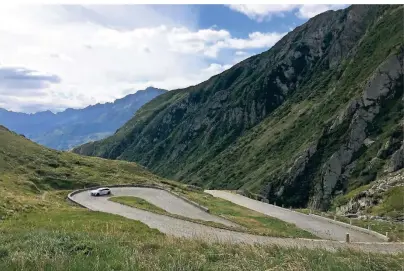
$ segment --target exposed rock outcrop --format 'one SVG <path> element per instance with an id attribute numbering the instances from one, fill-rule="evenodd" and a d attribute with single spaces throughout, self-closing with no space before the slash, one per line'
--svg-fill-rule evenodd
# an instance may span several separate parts
<path id="1" fill-rule="evenodd" d="M 403 146 L 393 154 L 391 158 L 391 162 L 390 164 L 389 171 L 392 172 L 396 171 L 404 167 L 404 150 Z"/>
<path id="2" fill-rule="evenodd" d="M 367 136 L 366 130 L 368 126 L 379 112 L 382 98 L 392 94 L 395 90 L 395 86 L 396 82 L 403 73 L 402 64 L 399 60 L 401 56 L 391 55 L 380 67 L 374 74 L 372 78 L 367 82 L 366 87 L 361 98 L 352 102 L 343 115 L 348 117 L 354 111 L 349 127 L 349 135 L 346 142 L 337 152 L 333 153 L 326 163 L 322 166 L 321 175 L 321 181 L 317 186 L 315 195 L 311 202 L 311 208 L 327 208 L 337 183 L 341 180 L 341 176 L 345 171 L 347 165 L 351 163 L 354 155 L 365 143 Z M 402 152 L 397 151 L 397 154 L 393 155 L 392 162 L 396 167 L 392 167 L 392 171 L 399 169 L 400 164 L 402 168 Z M 341 121 L 339 117 L 337 121 Z"/>
<path id="3" fill-rule="evenodd" d="M 391 220 L 404 222 L 404 212 L 401 217 L 399 216 L 394 218 L 382 216 L 378 216 L 370 215 L 369 212 L 372 207 L 382 204 L 384 196 L 382 196 L 391 189 L 397 187 L 404 186 L 404 171 L 402 170 L 388 175 L 376 181 L 367 189 L 362 191 L 355 195 L 345 204 L 336 208 L 336 215 L 350 215 L 354 214 L 358 217 L 365 218 L 385 220 Z"/>

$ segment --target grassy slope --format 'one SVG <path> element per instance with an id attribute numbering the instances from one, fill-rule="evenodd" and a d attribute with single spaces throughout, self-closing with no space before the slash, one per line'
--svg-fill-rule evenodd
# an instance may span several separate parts
<path id="1" fill-rule="evenodd" d="M 53 202 L 52 196 L 56 190 L 74 189 L 98 185 L 117 183 L 150 183 L 164 180 L 150 173 L 142 167 L 135 164 L 122 161 L 115 161 L 97 158 L 83 157 L 75 154 L 51 150 L 39 145 L 0 126 L 0 195 L 0 217 L 5 217 L 17 212 L 39 210 L 50 208 L 54 208 L 57 203 Z"/>
<path id="2" fill-rule="evenodd" d="M 71 153 L 57 151 L 45 148 L 11 132 L 4 128 L 0 128 L 0 157 L 5 158 L 0 160 L 0 192 L 2 196 L 0 200 L 0 217 L 6 217 L 21 212 L 30 212 L 51 209 L 58 209 L 63 201 L 60 197 L 67 190 L 99 185 L 125 183 L 158 183 L 176 187 L 182 191 L 184 185 L 157 177 L 134 163 L 81 156 Z M 290 237 L 301 236 L 310 237 L 310 234 L 284 222 L 278 221 L 273 228 L 269 227 L 265 234 L 269 235 Z M 226 226 L 212 222 L 203 222 L 203 223 L 222 228 Z"/>
<path id="3" fill-rule="evenodd" d="M 192 241 L 166 237 L 141 223 L 118 216 L 90 211 L 71 206 L 62 212 L 58 211 L 49 211 L 45 213 L 35 213 L 21 216 L 0 223 L 0 270 L 161 270 L 297 270 L 401 270 L 404 255 L 389 255 L 367 254 L 346 250 L 333 253 L 320 250 L 311 250 L 287 249 L 274 246 L 257 246 L 214 244 L 207 244 L 198 240 Z"/>
<path id="4" fill-rule="evenodd" d="M 193 241 L 167 237 L 139 222 L 113 215 L 85 210 L 67 202 L 66 197 L 69 189 L 90 185 L 123 182 L 135 182 L 158 181 L 158 178 L 132 163 L 82 157 L 72 154 L 53 151 L 39 146 L 0 127 L 0 188 L 1 192 L 0 203 L 2 215 L 15 214 L 0 222 L 0 270 L 165 270 L 308 270 L 399 270 L 403 255 L 397 256 L 359 253 L 345 250 L 332 253 L 321 250 L 303 250 L 264 246 L 209 244 L 197 240 Z"/>
<path id="5" fill-rule="evenodd" d="M 400 187 L 395 187 L 386 192 L 382 203 L 372 208 L 371 213 L 381 216 L 394 216 L 398 217 L 403 215 L 404 207 L 404 186 L 398 186 Z M 403 226 L 404 228 L 404 223 Z"/>

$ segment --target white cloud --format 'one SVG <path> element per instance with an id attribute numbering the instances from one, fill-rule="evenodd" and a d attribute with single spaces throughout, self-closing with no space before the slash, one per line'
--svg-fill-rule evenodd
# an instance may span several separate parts
<path id="1" fill-rule="evenodd" d="M 252 5 L 245 4 L 239 5 L 231 4 L 233 5 L 229 5 L 229 8 L 236 11 L 244 14 L 248 16 L 249 18 L 260 22 L 266 19 L 271 19 L 269 18 L 273 15 L 282 16 L 284 11 L 285 12 L 290 11 L 297 7 L 297 5 L 286 4 L 284 5 L 275 5 L 255 4 L 257 5 L 251 4 Z"/>
<path id="2" fill-rule="evenodd" d="M 213 63 L 209 65 L 210 66 L 206 68 L 201 71 L 205 73 L 210 76 L 209 77 L 224 71 L 225 70 L 229 69 L 232 65 L 229 64 L 223 65 L 217 63 Z"/>
<path id="3" fill-rule="evenodd" d="M 217 57 L 218 52 L 223 49 L 234 49 L 241 50 L 246 49 L 269 48 L 271 47 L 287 33 L 266 33 L 254 32 L 249 34 L 249 37 L 246 39 L 230 38 L 225 40 L 221 40 L 216 43 L 210 47 L 205 51 L 205 55 L 212 57 Z"/>
<path id="4" fill-rule="evenodd" d="M 290 12 L 296 10 L 295 15 L 303 19 L 308 19 L 328 10 L 334 10 L 343 8 L 348 5 L 340 4 L 334 5 L 330 4 L 320 5 L 295 5 L 291 4 L 279 5 L 247 5 L 228 5 L 230 9 L 241 13 L 256 21 L 260 22 L 271 19 L 272 16 L 276 16 L 283 17 L 285 12 Z"/>
<path id="5" fill-rule="evenodd" d="M 296 16 L 303 19 L 308 19 L 313 17 L 328 10 L 337 10 L 345 7 L 347 5 L 340 4 L 336 4 L 338 5 L 304 5 L 300 7 L 296 13 Z"/>
<path id="6" fill-rule="evenodd" d="M 281 33 L 252 33 L 245 39 L 235 38 L 226 30 L 213 28 L 196 30 L 194 19 L 181 9 L 179 14 L 158 14 L 151 7 L 139 6 L 110 6 L 106 7 L 52 6 L 10 7 L 0 8 L 0 49 L 2 53 L 0 61 L 2 66 L 10 68 L 23 68 L 43 74 L 52 74 L 61 79 L 58 84 L 43 84 L 40 97 L 33 92 L 28 92 L 24 89 L 19 90 L 15 88 L 13 92 L 0 92 L 0 107 L 18 111 L 34 111 L 46 108 L 57 110 L 68 107 L 81 107 L 99 102 L 106 102 L 124 96 L 128 89 L 143 89 L 150 85 L 167 89 L 173 89 L 196 84 L 228 68 L 229 65 L 212 64 L 212 58 L 217 62 L 223 62 L 218 59 L 222 50 L 231 50 L 268 49 L 285 34 Z"/>

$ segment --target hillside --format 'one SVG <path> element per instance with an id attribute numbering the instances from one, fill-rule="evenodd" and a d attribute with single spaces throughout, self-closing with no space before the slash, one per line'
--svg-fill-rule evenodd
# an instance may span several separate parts
<path id="1" fill-rule="evenodd" d="M 71 153 L 57 151 L 46 148 L 10 131 L 4 127 L 0 125 L 0 219 L 18 213 L 57 207 L 58 201 L 54 200 L 56 190 L 75 189 L 92 186 L 115 183 L 135 183 L 156 182 L 162 180 L 136 164 L 123 161 L 114 161 L 97 158 L 84 157 Z"/>
<path id="2" fill-rule="evenodd" d="M 171 189 L 197 202 L 203 201 L 204 206 L 209 206 L 212 214 L 225 217 L 230 221 L 244 226 L 238 230 L 261 235 L 284 237 L 294 237 L 317 238 L 316 236 L 298 228 L 293 224 L 285 222 L 275 218 L 260 214 L 228 202 L 215 198 L 192 187 L 155 176 L 142 167 L 130 162 L 108 160 L 95 157 L 84 157 L 76 154 L 48 149 L 10 131 L 4 127 L 0 125 L 0 221 L 4 219 L 13 219 L 22 214 L 43 212 L 47 211 L 55 213 L 67 211 L 72 211 L 72 205 L 67 205 L 66 196 L 71 190 L 102 185 L 127 184 L 153 184 Z M 227 226 L 209 221 L 191 220 L 197 223 L 211 225 L 222 228 Z"/>
<path id="3" fill-rule="evenodd" d="M 311 19 L 288 34 L 268 51 L 245 60 L 226 71 L 196 86 L 172 91 L 160 96 L 144 106 L 114 135 L 101 141 L 85 144 L 73 150 L 77 153 L 138 162 L 159 175 L 210 188 L 239 189 L 287 206 L 328 209 L 334 197 L 369 183 L 389 172 L 395 171 L 403 167 L 402 91 L 403 72 L 402 61 L 404 52 L 402 19 L 403 6 L 352 6 L 343 10 L 326 12 Z"/>
<path id="4" fill-rule="evenodd" d="M 94 140 L 98 140 L 113 134 L 116 130 L 129 120 L 140 107 L 157 96 L 167 91 L 150 87 L 144 90 L 141 90 L 110 103 L 92 105 L 82 109 L 70 109 L 55 114 L 49 111 L 28 114 L 8 111 L 0 108 L 0 124 L 5 126 L 12 130 L 29 138 L 38 143 L 54 149 L 65 150 L 70 149 L 75 146 Z"/>

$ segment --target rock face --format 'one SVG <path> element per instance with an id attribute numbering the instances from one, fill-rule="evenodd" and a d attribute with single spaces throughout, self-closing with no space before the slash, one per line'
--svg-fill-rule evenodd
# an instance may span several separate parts
<path id="1" fill-rule="evenodd" d="M 404 167 L 404 149 L 402 145 L 401 148 L 395 152 L 394 153 L 391 158 L 391 162 L 390 166 L 389 171 L 392 172 L 396 171 Z"/>
<path id="2" fill-rule="evenodd" d="M 404 215 L 393 218 L 384 216 L 373 216 L 369 215 L 368 211 L 373 207 L 383 203 L 384 195 L 388 192 L 393 188 L 402 187 L 404 186 L 404 171 L 401 171 L 390 174 L 385 177 L 380 179 L 376 181 L 367 189 L 360 192 L 350 199 L 347 203 L 336 208 L 337 215 L 350 215 L 354 214 L 358 217 L 383 220 L 392 220 L 402 222 L 404 222 Z"/>
<path id="3" fill-rule="evenodd" d="M 83 145 L 75 149 L 77 153 L 138 162 L 160 175 L 209 188 L 239 189 L 250 195 L 288 206 L 310 206 L 321 209 L 327 208 L 335 195 L 346 193 L 352 188 L 369 183 L 386 170 L 388 160 L 399 168 L 400 153 L 392 156 L 401 146 L 397 143 L 403 134 L 397 128 L 402 118 L 402 59 L 404 48 L 402 40 L 402 9 L 397 6 L 352 6 L 344 10 L 324 12 L 288 34 L 269 50 L 239 63 L 230 69 L 196 86 L 172 91 L 160 96 L 145 106 L 113 136 L 101 141 Z M 382 147 L 388 141 L 392 143 L 383 152 Z M 369 163 L 380 152 L 381 157 Z"/>
<path id="4" fill-rule="evenodd" d="M 347 138 L 344 145 L 340 146 L 339 150 L 333 153 L 323 166 L 321 172 L 321 182 L 317 183 L 315 196 L 312 199 L 311 208 L 326 208 L 338 182 L 344 182 L 344 178 L 349 177 L 350 173 L 343 175 L 346 171 L 347 167 L 353 160 L 354 155 L 366 144 L 367 131 L 366 130 L 380 110 L 381 105 L 381 100 L 388 95 L 394 95 L 398 88 L 402 88 L 402 82 L 399 82 L 403 77 L 402 61 L 400 64 L 401 55 L 391 55 L 379 68 L 366 84 L 366 87 L 361 98 L 353 102 L 354 106 L 350 105 L 344 114 L 345 118 L 342 121 L 350 121 Z M 392 162 L 391 171 L 395 171 L 403 167 L 402 153 L 399 149 L 392 157 Z M 339 125 L 333 125 L 333 129 L 337 129 Z M 353 115 L 349 120 L 348 116 Z M 353 106 L 356 109 L 352 110 Z"/>

